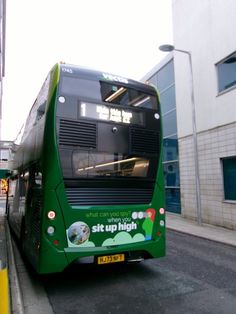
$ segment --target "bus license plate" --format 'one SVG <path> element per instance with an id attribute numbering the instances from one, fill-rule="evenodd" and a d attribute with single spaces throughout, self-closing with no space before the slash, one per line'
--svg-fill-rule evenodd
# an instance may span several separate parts
<path id="1" fill-rule="evenodd" d="M 98 257 L 98 261 L 97 259 L 98 264 L 105 264 L 112 263 L 121 262 L 125 261 L 125 255 L 123 254 L 118 254 L 114 255 L 102 256 Z"/>

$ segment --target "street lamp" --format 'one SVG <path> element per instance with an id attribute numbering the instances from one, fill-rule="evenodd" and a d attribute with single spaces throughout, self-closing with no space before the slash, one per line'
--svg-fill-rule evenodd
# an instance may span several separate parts
<path id="1" fill-rule="evenodd" d="M 190 74 L 191 96 L 192 121 L 193 137 L 194 155 L 195 169 L 196 183 L 195 181 L 196 191 L 197 215 L 197 220 L 199 225 L 201 225 L 202 221 L 201 212 L 201 206 L 200 185 L 199 165 L 198 150 L 197 134 L 196 123 L 196 113 L 195 106 L 194 93 L 193 80 L 192 59 L 191 52 L 189 51 L 184 50 L 180 49 L 176 49 L 173 45 L 167 44 L 163 45 L 162 45 L 158 48 L 162 51 L 167 52 L 175 51 L 186 54 L 188 55 Z"/>

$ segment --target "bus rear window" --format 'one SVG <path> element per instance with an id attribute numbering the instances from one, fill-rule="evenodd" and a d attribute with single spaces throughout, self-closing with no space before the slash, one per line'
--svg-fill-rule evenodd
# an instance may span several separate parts
<path id="1" fill-rule="evenodd" d="M 141 177 L 145 178 L 148 174 L 149 164 L 149 160 L 145 158 L 136 156 L 127 156 L 118 153 L 114 154 L 104 153 L 98 153 L 87 151 L 77 151 L 73 153 L 73 166 L 75 175 L 81 177 L 95 177 L 99 176 L 108 177 Z"/>

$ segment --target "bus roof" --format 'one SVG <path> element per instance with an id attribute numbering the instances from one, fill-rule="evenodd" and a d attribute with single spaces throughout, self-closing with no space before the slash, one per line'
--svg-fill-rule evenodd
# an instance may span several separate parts
<path id="1" fill-rule="evenodd" d="M 78 75 L 83 77 L 87 79 L 103 81 L 119 84 L 119 83 L 123 85 L 126 84 L 135 88 L 141 89 L 156 94 L 156 92 L 155 88 L 151 85 L 144 83 L 128 78 L 118 75 L 109 73 L 104 71 L 104 72 L 80 66 L 63 63 L 59 63 L 59 65 L 61 72 L 62 73 L 69 76 L 74 74 L 75 76 Z"/>

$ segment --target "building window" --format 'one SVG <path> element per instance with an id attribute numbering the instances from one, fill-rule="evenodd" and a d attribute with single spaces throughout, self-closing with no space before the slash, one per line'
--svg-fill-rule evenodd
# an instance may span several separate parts
<path id="1" fill-rule="evenodd" d="M 163 116 L 163 135 L 165 138 L 177 133 L 177 126 L 176 113 L 176 109 L 173 110 L 164 115 Z"/>
<path id="2" fill-rule="evenodd" d="M 175 135 L 165 138 L 164 137 L 163 144 L 163 160 L 164 162 L 169 161 L 175 160 L 174 161 L 179 159 L 178 152 L 178 145 L 177 134 L 173 134 Z"/>
<path id="3" fill-rule="evenodd" d="M 155 85 L 159 91 L 160 95 L 161 110 L 163 119 L 163 134 L 164 138 L 163 145 L 164 172 L 165 180 L 166 204 L 166 210 L 172 212 L 177 213 L 181 213 L 180 194 L 179 162 L 177 130 L 176 107 L 175 89 L 174 68 L 174 63 L 172 58 L 171 60 L 159 69 L 154 75 L 147 80 Z"/>
<path id="4" fill-rule="evenodd" d="M 218 88 L 219 92 L 221 92 L 234 86 L 236 86 L 236 51 L 235 53 L 231 55 L 225 59 L 221 62 L 216 65 L 217 69 L 218 79 Z"/>
<path id="5" fill-rule="evenodd" d="M 233 158 L 228 158 L 222 159 L 223 170 L 224 186 L 224 192 L 225 200 L 231 200 L 236 201 L 236 188 L 235 190 L 236 182 L 236 157 L 231 157 Z"/>
<path id="6" fill-rule="evenodd" d="M 9 150 L 7 150 L 1 149 L 0 152 L 0 160 L 3 161 L 8 161 L 9 157 Z"/>
<path id="7" fill-rule="evenodd" d="M 175 86 L 173 83 L 172 85 L 160 93 L 160 98 L 161 104 L 162 114 L 165 114 L 170 111 L 176 108 L 175 93 Z"/>
<path id="8" fill-rule="evenodd" d="M 175 82 L 174 77 L 174 64 L 172 59 L 171 61 L 161 68 L 162 69 L 158 71 L 157 76 L 157 85 L 160 92 L 160 93 Z"/>

